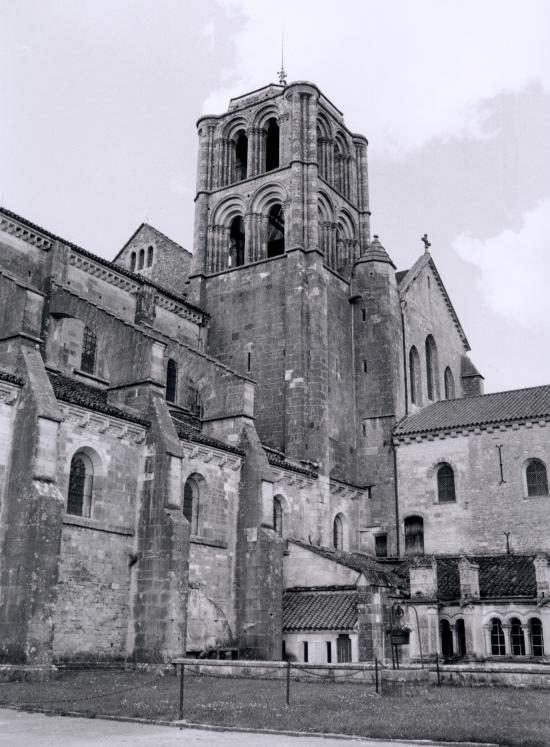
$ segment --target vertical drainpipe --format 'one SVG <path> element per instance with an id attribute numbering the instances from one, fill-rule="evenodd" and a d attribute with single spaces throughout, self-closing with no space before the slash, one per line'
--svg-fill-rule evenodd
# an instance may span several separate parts
<path id="1" fill-rule="evenodd" d="M 394 475 L 395 516 L 396 538 L 396 545 L 397 555 L 400 556 L 400 533 L 399 510 L 398 487 L 397 458 L 397 454 L 395 445 L 392 438 L 393 463 Z M 402 306 L 400 309 L 401 316 L 402 336 L 403 368 L 404 378 L 404 388 L 405 416 L 408 416 L 408 388 L 407 365 L 404 316 Z"/>

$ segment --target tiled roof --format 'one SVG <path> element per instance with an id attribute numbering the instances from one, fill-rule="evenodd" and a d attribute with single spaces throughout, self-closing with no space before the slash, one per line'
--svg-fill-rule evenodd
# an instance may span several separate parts
<path id="1" fill-rule="evenodd" d="M 238 447 L 232 446 L 222 441 L 208 435 L 202 432 L 200 420 L 195 416 L 182 413 L 173 413 L 172 418 L 179 437 L 185 440 L 204 444 L 222 450 L 242 456 L 244 455 L 244 451 Z"/>
<path id="2" fill-rule="evenodd" d="M 187 307 L 191 310 L 202 315 L 206 318 L 209 318 L 209 313 L 191 303 L 184 297 L 177 295 L 145 277 L 139 274 L 134 273 L 114 263 L 88 251 L 77 245 L 63 239 L 22 217 L 15 213 L 4 208 L 0 208 L 0 211 L 8 217 L 18 221 L 35 231 L 38 231 L 54 241 L 58 241 L 66 245 L 76 252 L 97 262 L 102 265 L 130 278 L 135 282 L 141 285 L 147 285 L 153 287 L 167 297 Z"/>
<path id="3" fill-rule="evenodd" d="M 301 590 L 299 591 L 285 591 L 283 595 L 283 630 L 287 632 L 305 630 L 352 630 L 357 623 L 357 591 L 318 591 Z"/>
<path id="4" fill-rule="evenodd" d="M 112 405 L 107 402 L 107 391 L 90 386 L 82 382 L 70 378 L 57 372 L 48 372 L 56 398 L 67 403 L 77 405 L 134 423 L 145 426 L 150 426 L 150 421 L 132 414 L 121 408 Z"/>
<path id="5" fill-rule="evenodd" d="M 385 568 L 372 557 L 365 554 L 356 552 L 352 553 L 325 547 L 314 545 L 295 539 L 290 539 L 289 542 L 331 561 L 347 567 L 358 572 L 362 572 L 372 584 L 389 587 L 398 587 L 402 586 L 402 580 L 391 571 Z"/>
<path id="6" fill-rule="evenodd" d="M 388 263 L 395 267 L 386 250 L 381 243 L 378 236 L 374 235 L 373 239 L 369 244 L 365 253 L 361 256 L 360 260 L 369 262 L 372 261 Z"/>
<path id="7" fill-rule="evenodd" d="M 284 454 L 270 447 L 262 445 L 267 457 L 269 463 L 273 466 L 289 470 L 314 478 L 318 478 L 318 473 L 305 467 L 297 465 L 292 461 L 288 460 Z"/>
<path id="8" fill-rule="evenodd" d="M 479 565 L 479 571 L 480 599 L 486 599 L 518 597 L 536 598 L 536 578 L 532 555 L 528 556 L 511 554 L 495 556 L 468 556 L 466 560 Z M 437 571 L 438 599 L 442 601 L 452 601 L 460 598 L 459 570 L 458 569 L 459 557 L 436 557 Z M 409 571 L 409 564 L 406 560 L 399 572 L 408 583 Z"/>
<path id="9" fill-rule="evenodd" d="M 525 420 L 536 420 L 550 416 L 550 385 L 481 395 L 459 399 L 441 401 L 428 406 L 400 422 L 394 430 L 394 435 L 399 436 L 483 425 Z"/>
<path id="10" fill-rule="evenodd" d="M 12 373 L 0 370 L 0 380 L 17 385 L 22 386 L 25 384 L 24 379 L 13 374 Z"/>

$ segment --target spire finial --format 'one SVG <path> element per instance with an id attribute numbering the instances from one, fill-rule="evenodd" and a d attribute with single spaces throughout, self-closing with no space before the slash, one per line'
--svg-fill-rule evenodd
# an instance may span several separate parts
<path id="1" fill-rule="evenodd" d="M 287 79 L 287 75 L 284 69 L 284 27 L 281 34 L 281 68 L 278 73 L 279 79 L 279 84 L 286 87 Z"/>
<path id="2" fill-rule="evenodd" d="M 424 244 L 424 251 L 427 253 L 431 244 L 428 239 L 428 236 L 426 232 L 421 239 L 421 240 Z"/>

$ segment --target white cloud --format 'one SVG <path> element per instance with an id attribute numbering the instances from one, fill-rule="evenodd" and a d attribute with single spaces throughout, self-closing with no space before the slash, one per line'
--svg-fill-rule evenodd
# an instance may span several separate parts
<path id="1" fill-rule="evenodd" d="M 550 316 L 550 294 L 548 290 L 548 255 L 550 248 L 550 198 L 540 203 L 532 210 L 524 214 L 521 227 L 517 231 L 507 230 L 486 240 L 477 239 L 468 234 L 461 234 L 451 244 L 462 259 L 475 265 L 479 269 L 481 291 L 492 310 L 527 328 L 537 325 L 547 327 Z"/>
<path id="2" fill-rule="evenodd" d="M 550 4 L 543 0 L 483 0 L 414 0 L 340 0 L 336 11 L 332 0 L 281 0 L 274 4 L 265 0 L 218 0 L 236 30 L 230 38 L 234 45 L 235 65 L 224 72 L 224 85 L 206 99 L 204 111 L 224 111 L 230 97 L 275 81 L 280 62 L 280 40 L 283 23 L 285 27 L 285 61 L 290 80 L 307 79 L 315 81 L 336 105 L 345 109 L 346 120 L 351 129 L 364 132 L 375 146 L 377 155 L 399 154 L 421 147 L 432 138 L 479 137 L 484 133 L 485 111 L 481 103 L 503 91 L 520 91 L 535 80 L 550 91 Z"/>
<path id="3" fill-rule="evenodd" d="M 213 49 L 215 44 L 215 34 L 216 30 L 214 22 L 210 21 L 203 27 L 202 32 L 202 36 L 206 38 L 210 49 Z"/>

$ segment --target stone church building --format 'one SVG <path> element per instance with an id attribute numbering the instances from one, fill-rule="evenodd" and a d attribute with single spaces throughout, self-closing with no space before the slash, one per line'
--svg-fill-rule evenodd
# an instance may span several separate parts
<path id="1" fill-rule="evenodd" d="M 398 270 L 377 235 L 371 236 L 366 137 L 348 131 L 341 112 L 310 82 L 268 86 L 231 100 L 225 114 L 200 118 L 194 245 L 192 253 L 144 223 L 110 262 L 2 208 L 0 214 L 0 656 L 4 663 L 48 666 L 65 660 L 166 661 L 184 653 L 322 662 L 387 660 L 395 633 L 405 633 L 399 655 L 412 660 L 436 655 L 477 659 L 539 658 L 550 650 L 550 502 L 548 491 L 550 386 L 483 395 L 483 378 L 469 356 L 469 343 L 427 247 L 410 270 Z"/>

